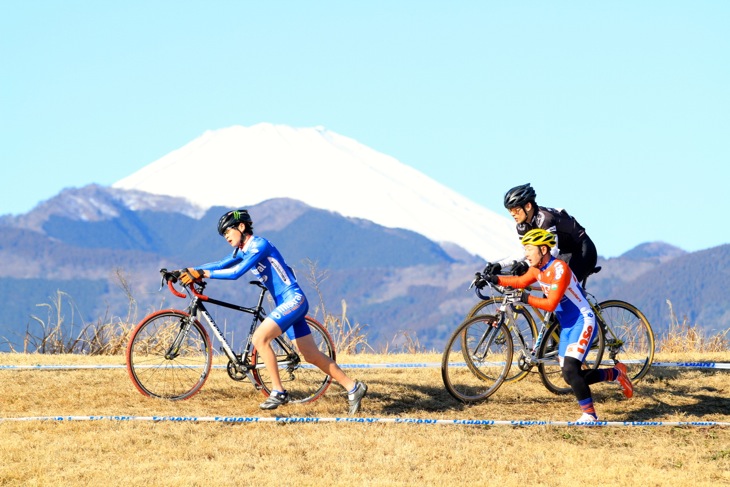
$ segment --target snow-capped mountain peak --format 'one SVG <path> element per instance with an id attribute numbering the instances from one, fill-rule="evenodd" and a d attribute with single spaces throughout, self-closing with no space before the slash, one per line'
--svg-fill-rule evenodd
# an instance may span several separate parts
<path id="1" fill-rule="evenodd" d="M 494 259 L 518 253 L 520 249 L 513 225 L 509 220 L 479 205 L 392 157 L 322 127 L 301 128 L 261 123 L 250 127 L 237 126 L 206 132 L 201 136 L 114 184 L 114 188 L 135 189 L 155 194 L 183 197 L 203 208 L 214 206 L 243 207 L 274 198 L 283 197 L 299 200 L 313 207 L 333 211 L 345 216 L 367 219 L 384 226 L 412 230 L 440 243 L 452 242 L 485 259 Z"/>

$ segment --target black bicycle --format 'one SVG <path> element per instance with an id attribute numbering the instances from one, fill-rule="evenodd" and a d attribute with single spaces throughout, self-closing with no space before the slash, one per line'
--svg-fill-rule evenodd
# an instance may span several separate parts
<path id="1" fill-rule="evenodd" d="M 205 281 L 194 282 L 183 288 L 185 292 L 178 291 L 173 284 L 179 279 L 176 273 L 161 268 L 162 281 L 176 297 L 189 299 L 189 304 L 184 310 L 168 309 L 155 312 L 142 319 L 132 332 L 126 351 L 127 370 L 136 388 L 145 396 L 175 400 L 189 399 L 202 388 L 216 362 L 225 367 L 230 378 L 236 381 L 249 380 L 255 388 L 268 397 L 271 391 L 271 379 L 259 354 L 252 343 L 253 332 L 266 316 L 263 306 L 266 289 L 258 280 L 249 282 L 261 289 L 256 307 L 246 307 L 218 300 L 204 295 Z M 313 365 L 305 363 L 287 336 L 283 333 L 270 344 L 276 355 L 281 380 L 285 383 L 292 402 L 304 403 L 316 400 L 324 394 L 333 379 Z M 242 353 L 235 353 L 206 308 L 206 303 L 254 315 Z M 307 315 L 306 320 L 318 349 L 334 361 L 336 357 L 333 342 L 325 327 Z M 223 355 L 214 353 L 204 322 L 221 344 Z"/>

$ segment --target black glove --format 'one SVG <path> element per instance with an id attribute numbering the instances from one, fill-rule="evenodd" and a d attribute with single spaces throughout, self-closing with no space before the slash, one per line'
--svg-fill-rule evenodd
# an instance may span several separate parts
<path id="1" fill-rule="evenodd" d="M 484 274 L 476 273 L 474 282 L 475 286 L 479 289 L 483 288 L 489 283 L 496 285 L 499 282 L 498 277 L 490 274 Z"/>
<path id="2" fill-rule="evenodd" d="M 187 268 L 180 271 L 180 279 L 182 283 L 186 286 L 190 285 L 194 281 L 198 281 L 204 277 L 204 271 L 200 269 Z"/>
<path id="3" fill-rule="evenodd" d="M 162 269 L 160 272 L 165 271 L 164 278 L 173 282 L 178 282 L 176 281 L 180 278 L 181 270 L 177 270 L 169 271 L 169 273 L 166 269 Z"/>
<path id="4" fill-rule="evenodd" d="M 502 269 L 502 268 L 501 264 L 497 263 L 491 263 L 486 266 L 485 270 L 487 274 L 491 274 L 495 275 L 500 273 Z"/>
<path id="5" fill-rule="evenodd" d="M 512 266 L 511 273 L 512 275 L 516 276 L 520 276 L 526 273 L 528 270 L 530 266 L 526 261 L 521 261 L 516 263 Z"/>
<path id="6" fill-rule="evenodd" d="M 474 285 L 477 289 L 481 290 L 482 289 L 487 285 L 487 281 L 483 278 L 482 274 L 478 273 L 475 273 Z"/>

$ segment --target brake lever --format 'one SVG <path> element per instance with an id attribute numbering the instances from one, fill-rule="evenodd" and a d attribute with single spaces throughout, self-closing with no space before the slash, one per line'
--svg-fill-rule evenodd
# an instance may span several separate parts
<path id="1" fill-rule="evenodd" d="M 162 268 L 159 272 L 161 273 L 161 280 L 160 287 L 158 291 L 161 291 L 167 285 L 169 281 L 177 282 L 177 278 L 174 272 L 169 272 L 166 268 Z"/>
<path id="2" fill-rule="evenodd" d="M 482 273 L 476 272 L 474 278 L 467 289 L 468 292 L 470 290 L 476 286 L 476 281 L 480 278 L 482 277 Z"/>

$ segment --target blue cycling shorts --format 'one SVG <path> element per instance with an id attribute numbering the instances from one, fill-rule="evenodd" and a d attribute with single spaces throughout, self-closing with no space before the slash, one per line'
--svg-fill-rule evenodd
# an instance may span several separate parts
<path id="1" fill-rule="evenodd" d="M 282 297 L 284 301 L 276 307 L 273 311 L 268 314 L 268 317 L 275 321 L 281 330 L 292 340 L 311 334 L 311 331 L 306 322 L 305 317 L 308 311 L 308 302 L 304 294 L 299 290 L 287 291 Z"/>
<path id="2" fill-rule="evenodd" d="M 580 316 L 574 325 L 568 328 L 562 328 L 559 340 L 559 355 L 560 365 L 562 366 L 563 360 L 566 356 L 574 358 L 580 361 L 581 363 L 585 361 L 591 346 L 597 335 L 597 328 L 591 313 L 589 318 L 585 319 L 583 315 Z"/>

